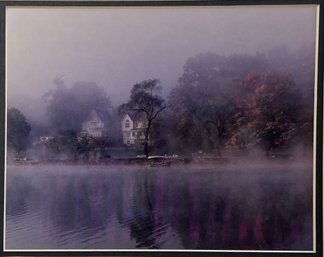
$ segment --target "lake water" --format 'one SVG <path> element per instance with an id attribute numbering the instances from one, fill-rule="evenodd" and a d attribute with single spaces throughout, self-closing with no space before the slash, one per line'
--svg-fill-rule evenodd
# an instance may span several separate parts
<path id="1" fill-rule="evenodd" d="M 23 166 L 7 166 L 7 195 L 5 249 L 165 249 L 200 249 L 271 250 L 312 250 L 312 167 L 296 168 L 283 165 L 264 168 L 256 167 L 187 166 L 152 168 L 137 166 L 70 166 L 56 165 L 52 166 L 30 165 Z"/>

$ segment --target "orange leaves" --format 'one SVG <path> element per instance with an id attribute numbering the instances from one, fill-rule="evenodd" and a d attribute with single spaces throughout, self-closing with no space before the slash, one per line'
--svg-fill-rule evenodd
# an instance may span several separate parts
<path id="1" fill-rule="evenodd" d="M 241 111 L 236 114 L 236 118 L 238 119 L 235 137 L 232 137 L 230 144 L 241 142 L 247 143 L 252 137 L 246 137 L 246 130 L 253 131 L 252 136 L 258 137 L 254 142 L 262 141 L 265 145 L 277 147 L 286 144 L 293 136 L 295 132 L 295 121 L 299 111 L 298 99 L 300 99 L 301 95 L 290 75 L 286 73 L 269 72 L 261 73 L 252 72 L 243 78 L 240 83 L 240 86 L 234 100 Z"/>

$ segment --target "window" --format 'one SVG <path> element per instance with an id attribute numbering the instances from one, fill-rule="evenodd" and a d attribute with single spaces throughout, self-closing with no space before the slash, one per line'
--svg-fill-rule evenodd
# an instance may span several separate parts
<path id="1" fill-rule="evenodd" d="M 126 120 L 125 124 L 125 128 L 129 128 L 130 126 L 130 121 L 128 120 Z"/>
<path id="2" fill-rule="evenodd" d="M 126 133 L 127 137 L 130 137 L 130 132 L 128 132 Z"/>
<path id="3" fill-rule="evenodd" d="M 136 136 L 136 132 L 134 131 L 132 131 L 132 136 L 135 137 Z"/>

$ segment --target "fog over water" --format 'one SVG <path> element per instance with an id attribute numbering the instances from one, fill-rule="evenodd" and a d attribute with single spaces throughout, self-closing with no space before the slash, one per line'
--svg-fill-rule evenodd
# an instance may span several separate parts
<path id="1" fill-rule="evenodd" d="M 312 168 L 306 165 L 255 167 L 234 166 L 225 168 L 221 166 L 197 165 L 151 168 L 142 166 L 80 166 L 60 165 L 14 166 L 8 165 L 6 227 L 6 249 L 13 249 L 183 249 L 188 250 L 192 249 L 279 250 L 312 250 Z"/>
<path id="2" fill-rule="evenodd" d="M 199 53 L 214 52 L 221 55 L 266 53 L 274 47 L 285 45 L 293 51 L 305 45 L 313 46 L 315 38 L 315 8 L 311 6 L 302 6 L 274 7 L 185 7 L 169 8 L 165 7 L 125 8 L 8 8 L 6 20 L 7 30 L 7 67 L 8 105 L 23 109 L 28 117 L 39 117 L 45 113 L 41 100 L 42 95 L 53 87 L 53 80 L 58 77 L 62 78 L 68 87 L 79 81 L 94 82 L 105 88 L 115 107 L 128 98 L 131 86 L 137 82 L 150 78 L 159 78 L 163 84 L 165 96 L 175 86 L 187 59 Z"/>

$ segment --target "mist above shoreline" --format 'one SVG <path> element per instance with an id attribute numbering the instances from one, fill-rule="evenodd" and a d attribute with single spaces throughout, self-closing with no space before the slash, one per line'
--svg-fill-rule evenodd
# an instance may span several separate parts
<path id="1" fill-rule="evenodd" d="M 315 46 L 315 34 L 316 8 L 312 6 L 284 6 L 252 7 L 226 7 L 162 8 L 104 8 L 100 9 L 24 8 L 7 8 L 7 64 L 8 74 L 7 79 L 9 104 L 21 102 L 24 98 L 37 100 L 53 86 L 53 80 L 59 77 L 64 79 L 69 87 L 79 81 L 90 81 L 104 87 L 116 107 L 127 98 L 129 87 L 135 83 L 149 77 L 158 77 L 164 85 L 165 96 L 169 94 L 170 89 L 175 86 L 183 65 L 188 58 L 200 53 L 210 51 L 221 55 L 267 53 L 277 46 L 289 46 L 286 50 L 294 52 L 306 45 Z"/>

